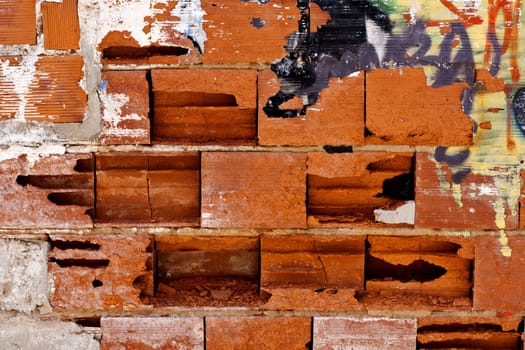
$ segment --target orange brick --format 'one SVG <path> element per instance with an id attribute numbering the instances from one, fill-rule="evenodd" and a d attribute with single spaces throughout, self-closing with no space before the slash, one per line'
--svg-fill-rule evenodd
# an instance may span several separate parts
<path id="1" fill-rule="evenodd" d="M 313 322 L 313 350 L 331 350 L 347 348 L 354 349 L 416 349 L 416 319 L 363 318 L 323 317 L 314 317 Z"/>
<path id="2" fill-rule="evenodd" d="M 102 118 L 104 125 L 104 129 L 102 133 L 99 137 L 99 141 L 104 144 L 150 144 L 149 96 L 149 87 L 146 78 L 146 71 L 108 71 L 103 73 L 102 78 L 102 82 L 105 86 L 99 89 L 103 107 Z"/>
<path id="3" fill-rule="evenodd" d="M 97 168 L 96 205 L 96 225 L 126 226 L 131 225 L 149 225 L 168 224 L 176 226 L 196 226 L 199 222 L 199 192 L 200 186 L 199 165 L 199 154 L 195 152 L 182 153 L 158 154 L 131 153 L 97 154 L 96 159 Z"/>
<path id="4" fill-rule="evenodd" d="M 292 118 L 269 118 L 263 110 L 269 98 L 279 91 L 279 84 L 276 74 L 269 70 L 263 70 L 258 76 L 259 109 L 258 128 L 259 143 L 263 145 L 356 145 L 364 143 L 364 73 L 340 79 L 332 78 L 329 82 L 329 87 L 322 90 L 318 101 L 315 105 L 308 107 L 306 115 Z M 293 109 L 302 109 L 302 102 L 301 102 Z"/>
<path id="5" fill-rule="evenodd" d="M 12 159 L 0 162 L 0 227 L 9 228 L 69 228 L 92 227 L 91 213 L 94 205 L 94 184 L 93 161 L 91 155 L 58 155 L 42 156 L 33 162 L 25 155 Z"/>
<path id="6" fill-rule="evenodd" d="M 211 350 L 252 350 L 273 350 L 282 349 L 296 350 L 308 348 L 311 338 L 311 319 L 306 317 L 283 317 L 256 316 L 252 317 L 206 317 L 206 349 Z"/>
<path id="7" fill-rule="evenodd" d="M 204 152 L 202 156 L 202 201 L 201 226 L 206 227 L 257 228 L 300 228 L 306 226 L 306 210 L 305 206 L 306 192 L 306 155 L 301 153 L 237 152 Z"/>
<path id="8" fill-rule="evenodd" d="M 334 227 L 361 224 L 369 225 L 375 222 L 374 209 L 387 208 L 412 198 L 412 190 L 411 177 L 413 155 L 409 153 L 363 152 L 338 154 L 314 153 L 308 153 L 308 225 L 312 227 L 327 226 Z"/>
<path id="9" fill-rule="evenodd" d="M 48 2 L 43 2 L 41 6 L 44 37 L 44 47 L 49 50 L 74 50 L 79 49 L 80 31 L 77 8 L 77 0 L 63 0 L 56 3 Z"/>
<path id="10" fill-rule="evenodd" d="M 518 349 L 521 342 L 521 333 L 518 329 L 522 318 L 516 317 L 499 317 L 495 318 L 481 317 L 429 317 L 418 319 L 418 336 L 417 334 L 418 347 L 423 348 L 431 347 L 434 348 L 463 348 Z"/>
<path id="11" fill-rule="evenodd" d="M 35 0 L 3 0 L 0 9 L 0 45 L 32 44 L 32 45 L 36 44 L 36 12 Z"/>
<path id="12" fill-rule="evenodd" d="M 458 83 L 447 86 L 435 88 L 427 86 L 425 74 L 422 68 L 406 68 L 404 69 L 378 69 L 368 72 L 366 76 L 366 127 L 370 135 L 366 137 L 366 143 L 373 144 L 438 145 L 444 146 L 459 145 L 468 145 L 472 143 L 473 122 L 461 109 L 461 93 L 469 86 L 465 83 Z"/>
<path id="13" fill-rule="evenodd" d="M 141 295 L 153 295 L 153 257 L 150 237 L 137 235 L 129 236 L 110 235 L 88 236 L 62 235 L 54 235 L 50 238 L 52 248 L 49 254 L 50 261 L 48 267 L 54 285 L 51 301 L 52 306 L 58 310 L 90 310 L 132 309 L 142 306 Z"/>
<path id="14" fill-rule="evenodd" d="M 497 215 L 502 194 L 498 188 L 497 177 L 468 173 L 461 179 L 459 184 L 454 184 L 455 175 L 447 162 L 436 162 L 432 155 L 425 153 L 418 153 L 416 159 L 416 211 L 415 226 L 420 228 L 461 229 L 498 229 L 499 219 Z M 516 229 L 518 225 L 518 201 L 508 197 L 501 205 L 501 220 L 506 229 Z M 500 168 L 494 168 L 494 174 L 500 174 L 507 170 Z M 459 171 L 469 170 L 461 167 Z"/>
<path id="15" fill-rule="evenodd" d="M 0 58 L 0 62 L 4 65 L 0 66 L 0 119 L 24 118 L 31 121 L 40 121 L 60 123 L 71 122 L 82 122 L 86 108 L 87 98 L 85 93 L 79 84 L 82 77 L 83 57 L 75 55 L 66 56 L 48 56 L 36 57 L 32 56 Z M 17 81 L 24 86 L 15 88 L 14 81 Z"/>
<path id="16" fill-rule="evenodd" d="M 520 314 L 525 310 L 525 285 L 522 278 L 525 258 L 525 238 L 521 237 L 507 237 L 502 233 L 498 236 L 485 236 L 476 238 L 476 256 L 474 270 L 474 281 L 473 306 L 475 310 L 493 310 L 501 313 Z"/>
<path id="17" fill-rule="evenodd" d="M 101 324 L 102 337 L 101 342 L 101 349 L 105 350 L 121 348 L 141 350 L 156 349 L 168 350 L 173 349 L 202 350 L 204 347 L 204 324 L 202 318 L 194 317 L 101 317 Z"/>
<path id="18" fill-rule="evenodd" d="M 256 135 L 256 72 L 252 70 L 152 70 L 154 102 L 153 137 L 158 142 L 183 143 L 255 144 Z"/>

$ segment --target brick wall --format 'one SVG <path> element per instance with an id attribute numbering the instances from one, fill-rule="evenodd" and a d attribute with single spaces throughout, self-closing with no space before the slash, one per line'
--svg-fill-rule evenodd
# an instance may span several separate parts
<path id="1" fill-rule="evenodd" d="M 520 72 L 523 64 L 522 1 L 380 0 L 369 1 L 209 0 L 6 0 L 0 2 L 0 337 L 6 349 L 450 349 L 457 348 L 522 349 L 525 311 L 525 253 L 523 197 L 525 138 L 525 87 Z"/>

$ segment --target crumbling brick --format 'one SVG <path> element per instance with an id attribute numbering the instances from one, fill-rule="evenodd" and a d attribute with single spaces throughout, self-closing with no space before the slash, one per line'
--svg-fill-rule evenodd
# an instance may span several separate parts
<path id="1" fill-rule="evenodd" d="M 103 73 L 102 78 L 102 82 L 99 88 L 99 95 L 102 102 L 102 118 L 104 125 L 104 129 L 99 137 L 99 141 L 104 144 L 150 144 L 149 94 L 149 86 L 146 77 L 146 71 L 108 71 Z"/>
<path id="2" fill-rule="evenodd" d="M 370 318 L 314 317 L 313 322 L 313 350 L 331 350 L 347 348 L 364 349 L 416 349 L 416 319 Z"/>
<path id="3" fill-rule="evenodd" d="M 500 317 L 496 318 L 478 317 L 428 317 L 418 319 L 418 325 L 417 344 L 419 349 L 438 348 L 473 348 L 508 349 L 521 349 L 521 333 L 520 328 L 521 318 L 511 317 Z"/>
<path id="4" fill-rule="evenodd" d="M 413 173 L 412 169 L 413 155 L 408 153 L 362 152 L 337 154 L 315 153 L 308 153 L 308 225 L 312 227 L 327 226 L 335 227 L 340 226 L 354 226 L 359 223 L 368 225 L 375 222 L 374 210 L 381 208 L 389 208 L 398 206 L 413 198 Z"/>
<path id="5" fill-rule="evenodd" d="M 206 317 L 206 349 L 211 350 L 220 350 L 225 349 L 238 350 L 251 349 L 256 350 L 285 349 L 296 350 L 308 348 L 311 341 L 311 319 L 306 317 L 272 317 L 268 316 L 264 317 L 214 317 Z"/>
<path id="6" fill-rule="evenodd" d="M 0 45 L 30 44 L 31 45 L 36 44 L 36 0 L 6 0 L 2 2 L 2 10 L 0 14 Z"/>
<path id="7" fill-rule="evenodd" d="M 238 152 L 204 152 L 202 156 L 202 214 L 201 225 L 205 227 L 256 228 L 301 228 L 306 226 L 306 210 L 305 206 L 306 188 L 306 155 L 302 153 Z"/>
<path id="8" fill-rule="evenodd" d="M 470 306 L 470 301 L 472 282 L 472 267 L 474 256 L 474 242 L 470 239 L 420 236 L 407 238 L 401 237 L 371 236 L 367 237 L 368 247 L 365 260 L 366 296 L 364 301 L 369 309 L 383 306 L 384 301 L 392 298 L 400 301 L 390 303 L 389 308 L 413 309 L 418 308 L 426 309 L 431 308 Z M 426 298 L 426 303 L 418 304 Z"/>
<path id="9" fill-rule="evenodd" d="M 406 68 L 402 69 L 376 69 L 366 73 L 366 127 L 369 134 L 366 139 L 366 143 L 373 144 L 434 145 L 438 146 L 468 145 L 472 143 L 473 124 L 471 119 L 461 110 L 461 98 L 463 90 L 469 87 L 466 83 L 457 83 L 436 88 L 427 86 L 425 74 L 422 68 Z"/>
<path id="10" fill-rule="evenodd" d="M 156 141 L 161 142 L 193 144 L 197 143 L 242 144 L 254 144 L 256 136 L 256 72 L 252 70 L 220 70 L 153 70 L 152 75 L 154 107 L 153 130 L 153 137 Z"/>
<path id="11" fill-rule="evenodd" d="M 183 152 L 166 154 L 128 153 L 109 153 L 96 155 L 96 212 L 95 219 L 97 225 L 149 225 L 168 224 L 178 226 L 197 226 L 199 222 L 199 190 L 200 178 L 199 174 L 200 160 L 198 152 Z"/>
<path id="12" fill-rule="evenodd" d="M 121 348 L 143 350 L 153 349 L 174 350 L 180 349 L 191 350 L 199 350 L 204 349 L 204 326 L 203 319 L 198 317 L 101 317 L 101 324 L 102 337 L 101 344 L 101 350 L 119 349 Z"/>
<path id="13" fill-rule="evenodd" d="M 351 303 L 354 293 L 364 291 L 364 237 L 335 236 L 331 235 L 295 235 L 291 236 L 271 235 L 266 235 L 261 238 L 261 292 L 271 294 L 268 304 L 263 308 L 298 309 L 314 309 L 331 310 L 334 305 L 338 305 L 339 310 L 355 309 L 357 303 Z M 302 296 L 294 305 L 294 295 Z M 351 294 L 350 300 L 347 294 Z"/>
<path id="14" fill-rule="evenodd" d="M 477 237 L 475 247 L 476 255 L 474 271 L 473 306 L 475 310 L 492 310 L 503 314 L 510 313 L 510 314 L 523 312 L 525 309 L 525 286 L 522 282 L 523 262 L 525 259 L 525 238 L 517 236 L 507 237 L 504 232 L 500 232 L 499 236 L 489 236 Z"/>
<path id="15" fill-rule="evenodd" d="M 0 162 L 0 208 L 0 227 L 9 228 L 69 228 L 92 227 L 91 215 L 94 204 L 94 187 L 93 160 L 91 154 L 71 154 L 42 156 L 24 155 Z"/>
<path id="16" fill-rule="evenodd" d="M 258 118 L 258 128 L 259 144 L 264 145 L 358 145 L 364 143 L 364 72 L 359 72 L 351 76 L 340 79 L 330 79 L 328 88 L 322 90 L 318 102 L 314 105 L 307 108 L 306 115 L 302 115 L 292 118 L 282 118 L 270 117 L 262 110 L 269 98 L 279 91 L 279 85 L 276 74 L 269 70 L 259 72 L 258 79 L 259 109 Z M 303 109 L 302 99 L 294 109 Z M 281 106 L 284 110 L 287 106 Z"/>
<path id="17" fill-rule="evenodd" d="M 153 295 L 153 256 L 151 239 L 147 236 L 135 235 L 131 236 L 109 235 L 85 236 L 69 235 L 51 235 L 50 239 L 51 247 L 48 267 L 53 285 L 51 299 L 51 303 L 55 310 L 79 310 L 92 311 L 134 309 L 142 306 L 141 296 Z"/>
<path id="18" fill-rule="evenodd" d="M 218 237 L 204 236 L 200 237 L 186 236 L 160 236 L 155 239 L 156 247 L 157 271 L 156 278 L 158 287 L 156 296 L 150 302 L 161 305 L 196 306 L 255 306 L 259 301 L 259 239 L 255 237 L 244 237 L 228 236 Z"/>
<path id="19" fill-rule="evenodd" d="M 41 6 L 44 37 L 44 47 L 49 50 L 74 50 L 79 49 L 80 31 L 77 10 L 77 0 L 63 0 L 60 2 L 43 2 Z"/>

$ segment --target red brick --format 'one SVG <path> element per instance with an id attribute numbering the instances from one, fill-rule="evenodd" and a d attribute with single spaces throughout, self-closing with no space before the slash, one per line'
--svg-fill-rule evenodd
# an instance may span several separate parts
<path id="1" fill-rule="evenodd" d="M 77 8 L 77 0 L 63 0 L 59 2 L 54 3 L 50 2 L 43 2 L 41 6 L 44 37 L 44 47 L 49 50 L 74 50 L 79 49 L 80 31 Z"/>
<path id="2" fill-rule="evenodd" d="M 404 295 L 404 299 L 397 303 L 414 307 L 410 295 L 429 296 L 433 305 L 427 306 L 431 308 L 447 301 L 453 305 L 470 304 L 471 280 L 471 266 L 474 255 L 473 241 L 465 238 L 419 236 L 407 238 L 403 237 L 369 236 L 367 240 L 369 245 L 365 261 L 366 291 L 370 296 L 370 300 L 366 300 L 369 309 L 374 302 L 374 293 L 378 294 L 380 298 L 390 294 Z"/>
<path id="3" fill-rule="evenodd" d="M 175 350 L 181 349 L 190 350 L 199 350 L 204 349 L 204 326 L 202 318 L 194 317 L 101 317 L 101 329 L 102 333 L 101 346 L 101 350 L 119 349 L 123 348 L 127 349 L 144 350 L 150 349 Z"/>
<path id="4" fill-rule="evenodd" d="M 35 0 L 3 0 L 0 12 L 0 45 L 32 44 L 32 45 L 36 44 L 36 12 Z"/>
<path id="5" fill-rule="evenodd" d="M 365 309 L 358 299 L 358 293 L 352 289 L 344 289 L 322 288 L 314 290 L 310 288 L 287 287 L 279 288 L 277 287 L 272 289 L 263 289 L 262 298 L 267 299 L 260 307 L 260 309 L 273 311 L 294 310 L 302 310 L 326 312 L 359 311 L 364 311 Z M 272 293 L 265 292 L 267 290 Z"/>
<path id="6" fill-rule="evenodd" d="M 157 154 L 139 153 L 119 153 L 97 154 L 96 159 L 97 168 L 96 173 L 97 180 L 96 193 L 96 225 L 126 226 L 131 224 L 136 225 L 149 225 L 168 224 L 176 226 L 197 226 L 199 221 L 199 187 L 200 182 L 199 171 L 199 154 L 195 152 L 186 152 L 182 153 Z"/>
<path id="7" fill-rule="evenodd" d="M 485 236 L 476 238 L 476 256 L 474 270 L 474 281 L 473 304 L 475 310 L 493 310 L 503 313 L 519 314 L 525 310 L 525 285 L 523 282 L 523 273 L 525 257 L 525 238 L 521 237 L 506 237 L 505 233 L 500 233 L 500 237 L 494 236 Z"/>
<path id="8" fill-rule="evenodd" d="M 418 319 L 418 333 L 417 337 L 418 345 L 422 348 L 464 348 L 517 349 L 520 342 L 521 344 L 521 333 L 519 329 L 521 318 L 516 317 L 512 318 L 506 317 L 491 318 L 485 317 L 430 317 Z"/>
<path id="9" fill-rule="evenodd" d="M 432 155 L 425 153 L 418 153 L 416 159 L 416 211 L 415 226 L 419 228 L 464 229 L 496 229 L 501 228 L 514 229 L 518 227 L 517 199 L 514 201 L 508 192 L 502 193 L 495 181 L 502 181 L 497 178 L 509 169 L 493 167 L 495 176 L 481 175 L 469 173 L 461 179 L 460 184 L 453 184 L 453 172 L 464 171 L 464 167 L 451 167 L 447 162 L 436 162 Z M 512 188 L 511 178 L 508 176 L 509 188 Z M 509 198 L 502 201 L 503 194 Z"/>
<path id="10" fill-rule="evenodd" d="M 282 349 L 296 350 L 308 348 L 308 344 L 311 340 L 311 319 L 306 317 L 276 317 L 264 316 L 256 317 L 206 317 L 206 350 L 219 350 L 223 349 L 236 350 L 277 350 Z"/>
<path id="11" fill-rule="evenodd" d="M 410 176 L 413 155 L 409 153 L 363 152 L 331 154 L 323 153 L 308 153 L 308 225 L 312 227 L 327 226 L 333 227 L 342 226 L 354 226 L 359 223 L 369 225 L 375 222 L 374 209 L 388 208 L 404 201 L 399 199 L 403 191 L 405 197 L 410 198 L 411 188 L 406 189 L 406 181 L 395 181 L 386 189 L 393 193 L 379 196 L 383 192 L 385 183 L 400 176 L 407 176 L 407 181 Z M 395 198 L 394 193 L 399 197 Z"/>
<path id="12" fill-rule="evenodd" d="M 153 70 L 152 75 L 154 98 L 153 136 L 156 141 L 178 143 L 219 143 L 254 144 L 256 136 L 256 72 L 252 70 L 203 70 Z"/>
<path id="13" fill-rule="evenodd" d="M 92 158 L 90 154 L 77 154 L 75 155 L 57 155 L 41 156 L 36 159 L 31 159 L 26 154 L 0 163 L 0 227 L 9 228 L 69 228 L 92 227 L 92 221 L 89 213 L 94 207 L 94 186 Z"/>
<path id="14" fill-rule="evenodd" d="M 94 310 L 127 309 L 132 309 L 142 306 L 141 295 L 153 295 L 153 257 L 150 237 L 135 235 L 130 236 L 108 235 L 87 236 L 65 235 L 52 235 L 50 239 L 52 248 L 49 253 L 50 260 L 48 267 L 54 285 L 51 297 L 51 305 L 57 310 L 83 310 L 90 311 Z"/>
<path id="15" fill-rule="evenodd" d="M 99 137 L 99 142 L 106 144 L 150 144 L 149 96 L 149 87 L 146 78 L 146 71 L 108 71 L 103 73 L 102 78 L 103 84 L 107 84 L 99 93 L 103 107 L 102 118 L 104 125 L 103 131 Z"/>
<path id="16" fill-rule="evenodd" d="M 286 55 L 284 47 L 287 43 L 287 36 L 296 31 L 300 14 L 295 1 L 285 0 L 264 3 L 248 1 L 242 2 L 235 0 L 222 0 L 211 2 L 203 2 L 203 9 L 206 14 L 203 28 L 207 34 L 204 54 L 202 58 L 203 63 L 217 64 L 242 63 L 269 63 Z M 327 13 L 320 10 L 313 2 L 310 6 L 311 28 L 315 28 L 325 23 L 329 18 Z M 256 28 L 253 22 L 256 18 L 265 25 L 260 28 Z M 228 15 L 224 15 L 227 11 Z"/>
<path id="17" fill-rule="evenodd" d="M 473 122 L 461 109 L 461 93 L 469 86 L 465 83 L 457 83 L 447 86 L 435 88 L 427 86 L 425 74 L 422 68 L 406 68 L 404 69 L 378 69 L 368 72 L 366 76 L 366 128 L 371 135 L 366 137 L 366 143 L 373 144 L 438 145 L 444 146 L 459 145 L 468 145 L 472 143 Z"/>
<path id="18" fill-rule="evenodd" d="M 313 324 L 313 350 L 360 349 L 416 349 L 416 320 L 412 319 L 365 318 L 322 317 L 314 317 Z"/>
<path id="19" fill-rule="evenodd" d="M 259 109 L 258 118 L 258 128 L 259 144 L 264 145 L 355 145 L 364 143 L 364 73 L 339 79 L 334 78 L 329 81 L 329 87 L 322 90 L 318 101 L 315 105 L 308 107 L 306 115 L 293 118 L 269 118 L 263 110 L 269 98 L 279 91 L 279 83 L 275 74 L 269 70 L 259 72 L 258 79 Z M 293 108 L 302 109 L 302 102 Z"/>
<path id="20" fill-rule="evenodd" d="M 206 227 L 255 228 L 301 228 L 306 226 L 306 210 L 305 206 L 306 192 L 306 155 L 302 153 L 238 152 L 204 152 L 202 156 L 202 203 L 201 226 Z"/>
<path id="21" fill-rule="evenodd" d="M 83 76 L 83 57 L 76 55 L 68 55 L 66 56 L 43 56 L 38 58 L 33 56 L 15 57 L 6 57 L 0 58 L 0 101 L 0 119 L 24 118 L 31 121 L 40 121 L 60 123 L 71 122 L 82 122 L 86 108 L 87 98 L 79 83 Z M 27 85 L 27 89 L 15 88 L 13 80 L 19 80 L 20 84 Z"/>

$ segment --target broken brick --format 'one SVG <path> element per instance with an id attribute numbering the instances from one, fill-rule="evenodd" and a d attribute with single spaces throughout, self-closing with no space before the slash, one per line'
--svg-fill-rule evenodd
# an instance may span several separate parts
<path id="1" fill-rule="evenodd" d="M 91 154 L 76 154 L 72 155 L 59 155 L 39 156 L 35 160 L 26 155 L 0 162 L 0 208 L 0 227 L 9 228 L 79 228 L 92 227 L 91 215 L 94 205 L 94 184 L 93 161 Z"/>
<path id="2" fill-rule="evenodd" d="M 306 210 L 305 206 L 306 192 L 306 154 L 302 153 L 238 152 L 204 152 L 202 156 L 202 213 L 201 226 L 206 227 L 253 228 L 303 228 L 306 224 Z"/>
<path id="3" fill-rule="evenodd" d="M 160 236 L 155 239 L 157 258 L 157 275 L 158 291 L 152 302 L 163 305 L 202 306 L 234 306 L 250 304 L 259 300 L 258 288 L 259 284 L 259 239 L 255 237 L 234 237 L 226 236 L 222 237 L 168 236 Z"/>
<path id="4" fill-rule="evenodd" d="M 295 235 L 291 236 L 271 235 L 264 235 L 261 239 L 261 291 L 272 295 L 266 308 L 270 307 L 278 302 L 281 289 L 286 290 L 287 295 L 301 294 L 309 290 L 310 297 L 303 297 L 300 305 L 294 305 L 293 309 L 303 308 L 309 309 L 322 307 L 322 301 L 327 302 L 323 309 L 329 309 L 345 293 L 339 293 L 349 289 L 352 293 L 364 291 L 364 237 L 309 235 Z M 341 310 L 348 309 L 349 305 L 340 309 Z M 333 298 L 324 298 L 331 294 Z M 312 302 L 308 299 L 317 299 Z"/>
<path id="5" fill-rule="evenodd" d="M 327 226 L 332 227 L 374 223 L 375 219 L 374 209 L 389 208 L 403 203 L 407 200 L 413 199 L 413 188 L 412 167 L 413 157 L 411 153 L 358 152 L 340 154 L 308 153 L 308 225 L 312 227 Z"/>
<path id="6" fill-rule="evenodd" d="M 44 37 L 44 48 L 50 50 L 74 50 L 79 49 L 80 31 L 77 9 L 77 0 L 63 0 L 60 2 L 43 2 L 41 6 Z"/>
<path id="7" fill-rule="evenodd" d="M 0 12 L 0 45 L 7 45 L 28 44 L 32 45 L 36 44 L 36 0 L 3 0 Z"/>
<path id="8" fill-rule="evenodd" d="M 176 143 L 215 143 L 254 144 L 256 136 L 256 72 L 252 70 L 153 70 L 152 75 L 154 107 L 153 132 L 154 141 Z"/>
<path id="9" fill-rule="evenodd" d="M 237 350 L 251 349 L 256 350 L 285 349 L 296 350 L 308 348 L 308 346 L 311 341 L 311 318 L 305 317 L 270 317 L 272 316 L 260 317 L 256 316 L 250 317 L 223 317 L 214 316 L 210 317 L 206 317 L 206 349 L 211 350 L 220 350 L 224 349 Z"/>
<path id="10" fill-rule="evenodd" d="M 364 143 L 364 73 L 360 72 L 354 75 L 340 79 L 333 78 L 329 80 L 329 86 L 321 91 L 320 96 L 316 104 L 307 108 L 305 115 L 299 115 L 293 118 L 282 118 L 270 117 L 262 110 L 269 98 L 279 91 L 279 84 L 276 74 L 269 70 L 263 70 L 258 76 L 259 111 L 258 128 L 259 144 L 264 145 L 356 145 Z M 302 100 L 292 109 L 303 109 Z M 288 107 L 284 105 L 280 109 L 287 109 Z"/>
<path id="11" fill-rule="evenodd" d="M 489 236 L 477 237 L 475 247 L 476 255 L 474 271 L 473 306 L 475 310 L 494 310 L 501 313 L 519 313 L 525 310 L 525 285 L 522 281 L 522 275 L 524 266 L 525 254 L 525 238 L 514 236 L 507 237 L 504 232 L 500 232 L 499 236 Z"/>
<path id="12" fill-rule="evenodd" d="M 0 104 L 0 119 L 24 118 L 29 121 L 37 121 L 63 123 L 82 122 L 87 104 L 87 97 L 79 83 L 83 76 L 83 57 L 78 55 L 52 56 L 34 56 L 29 55 L 20 57 L 6 57 L 0 58 Z M 15 82 L 24 86 L 15 88 Z"/>
<path id="13" fill-rule="evenodd" d="M 102 76 L 102 82 L 105 86 L 99 89 L 99 95 L 102 102 L 102 118 L 104 125 L 104 129 L 99 137 L 99 141 L 104 144 L 148 144 L 150 140 L 149 99 L 149 88 L 146 76 L 146 71 L 105 71 Z"/>
<path id="14" fill-rule="evenodd" d="M 428 317 L 418 319 L 418 331 L 417 338 L 418 348 L 424 349 L 431 348 L 467 348 L 471 349 L 478 348 L 503 349 L 521 349 L 521 335 L 520 328 L 521 318 L 516 317 L 512 318 L 506 317 L 491 318 L 485 317 Z"/>
<path id="15" fill-rule="evenodd" d="M 420 307 L 427 308 L 440 307 L 440 304 L 447 304 L 452 307 L 464 305 L 469 307 L 472 283 L 472 267 L 474 256 L 474 241 L 463 238 L 418 236 L 409 238 L 403 237 L 369 236 L 367 240 L 368 244 L 365 260 L 366 289 L 367 293 L 365 301 L 369 309 L 374 307 L 375 299 L 388 299 L 388 296 L 403 295 L 403 300 L 389 307 L 401 308 L 406 307 L 415 308 Z M 426 296 L 429 304 L 417 306 L 410 296 L 415 296 L 419 300 L 418 296 Z"/>
<path id="16" fill-rule="evenodd" d="M 313 350 L 346 349 L 346 348 L 365 349 L 416 349 L 416 330 L 417 325 L 415 319 L 371 318 L 329 317 L 313 317 Z"/>
<path id="17" fill-rule="evenodd" d="M 48 267 L 54 287 L 52 288 L 51 303 L 56 310 L 83 310 L 87 311 L 117 309 L 118 310 L 136 308 L 142 306 L 141 296 L 153 295 L 153 263 L 152 242 L 148 236 L 134 235 L 130 236 L 110 235 L 85 236 L 71 235 L 51 235 L 50 240 L 51 246 Z"/>
<path id="18" fill-rule="evenodd" d="M 96 154 L 96 213 L 95 217 L 97 225 L 149 225 L 168 224 L 178 226 L 198 226 L 200 214 L 199 204 L 200 174 L 199 154 L 195 152 L 184 152 L 166 154 L 120 153 Z"/>
<path id="19" fill-rule="evenodd" d="M 154 349 L 171 350 L 169 349 L 202 350 L 204 347 L 204 323 L 202 318 L 196 317 L 101 317 L 101 324 L 102 337 L 101 342 L 101 349 L 105 350 L 121 348 L 143 350 Z"/>
<path id="20" fill-rule="evenodd" d="M 419 228 L 464 229 L 496 229 L 500 228 L 513 229 L 518 228 L 518 199 L 508 195 L 507 188 L 500 190 L 498 184 L 500 177 L 510 173 L 509 168 L 497 167 L 493 168 L 495 176 L 475 174 L 461 164 L 457 165 L 444 161 L 437 161 L 435 156 L 425 153 L 418 153 L 416 157 L 416 209 L 415 226 Z M 512 183 L 510 175 L 507 180 Z M 503 195 L 507 198 L 502 200 Z"/>
<path id="21" fill-rule="evenodd" d="M 433 145 L 438 146 L 468 145 L 472 144 L 473 123 L 469 116 L 462 111 L 461 95 L 468 86 L 465 82 L 435 88 L 427 86 L 425 74 L 422 68 L 405 68 L 403 69 L 376 69 L 366 73 L 366 128 L 369 134 L 366 138 L 366 143 L 373 144 Z"/>

